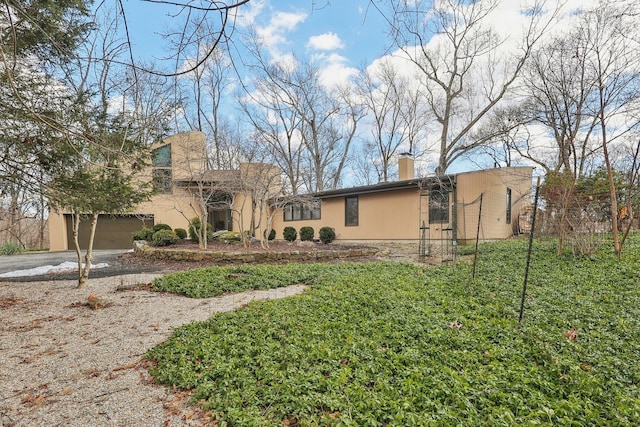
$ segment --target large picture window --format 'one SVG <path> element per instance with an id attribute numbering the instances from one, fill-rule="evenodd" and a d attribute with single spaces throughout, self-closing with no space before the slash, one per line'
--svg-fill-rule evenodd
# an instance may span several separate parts
<path id="1" fill-rule="evenodd" d="M 309 204 L 304 204 L 298 203 L 287 206 L 283 209 L 284 213 L 284 221 L 312 220 L 321 219 L 321 203 L 319 200 Z"/>
<path id="2" fill-rule="evenodd" d="M 345 226 L 358 226 L 359 207 L 359 203 L 358 196 L 349 196 L 345 198 Z"/>
<path id="3" fill-rule="evenodd" d="M 429 223 L 449 223 L 449 192 L 442 190 L 437 189 L 431 191 L 429 201 Z"/>

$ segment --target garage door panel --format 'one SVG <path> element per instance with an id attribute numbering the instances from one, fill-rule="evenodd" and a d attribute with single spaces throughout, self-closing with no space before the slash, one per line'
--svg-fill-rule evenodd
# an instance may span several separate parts
<path id="1" fill-rule="evenodd" d="M 100 215 L 97 224 L 94 242 L 93 249 L 130 249 L 132 246 L 132 234 L 142 228 L 143 223 L 137 216 L 131 215 Z M 81 249 L 85 250 L 87 246 L 90 229 L 90 220 L 84 220 L 80 222 L 79 237 L 79 242 Z M 65 215 L 67 227 L 67 236 L 70 250 L 73 247 L 73 234 L 72 219 L 71 215 Z M 153 226 L 152 222 L 147 221 L 146 226 Z"/>

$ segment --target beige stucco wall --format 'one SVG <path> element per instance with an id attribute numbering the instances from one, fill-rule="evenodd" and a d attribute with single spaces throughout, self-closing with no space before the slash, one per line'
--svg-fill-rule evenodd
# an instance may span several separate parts
<path id="1" fill-rule="evenodd" d="M 323 199 L 321 207 L 321 219 L 315 220 L 284 221 L 282 212 L 278 212 L 274 218 L 273 227 L 276 231 L 276 237 L 281 239 L 284 227 L 290 226 L 298 230 L 304 226 L 314 227 L 317 239 L 319 229 L 324 226 L 333 227 L 336 232 L 336 241 L 416 241 L 421 237 L 420 225 L 423 220 L 429 228 L 429 239 L 440 239 L 442 230 L 453 226 L 453 209 L 456 208 L 457 234 L 458 240 L 475 239 L 476 233 L 480 194 L 484 193 L 483 199 L 482 220 L 480 238 L 486 240 L 507 238 L 513 234 L 513 226 L 517 221 L 517 216 L 530 202 L 532 167 L 503 168 L 463 173 L 455 176 L 456 190 L 450 197 L 449 223 L 429 223 L 428 214 L 428 197 L 421 197 L 418 188 L 397 190 L 359 195 L 359 226 L 345 226 L 345 197 L 341 196 Z M 512 189 L 512 220 L 510 225 L 506 220 L 506 192 L 508 187 Z"/>
<path id="2" fill-rule="evenodd" d="M 337 197 L 323 199 L 321 207 L 321 219 L 316 220 L 284 221 L 282 213 L 275 215 L 273 227 L 276 231 L 276 238 L 281 239 L 284 227 L 289 226 L 299 229 L 304 226 L 310 226 L 314 228 L 317 239 L 320 227 L 327 226 L 334 228 L 336 233 L 336 241 L 373 241 L 396 240 L 417 240 L 419 233 L 417 226 L 419 219 L 419 194 L 417 188 L 371 194 L 362 194 L 358 195 L 359 215 L 359 222 L 357 226 L 345 226 L 345 197 Z"/>
<path id="3" fill-rule="evenodd" d="M 127 213 L 142 215 L 153 215 L 155 223 L 165 223 L 174 228 L 188 228 L 188 220 L 197 215 L 197 205 L 192 197 L 186 190 L 179 188 L 174 185 L 172 194 L 157 194 L 149 201 L 134 207 Z M 172 136 L 152 145 L 151 150 L 171 143 L 172 176 L 174 180 L 189 179 L 194 175 L 202 173 L 204 151 L 206 140 L 205 133 L 194 131 L 179 134 Z M 48 222 L 51 251 L 70 250 L 67 239 L 67 229 L 64 214 L 69 212 L 52 210 L 49 215 Z M 152 166 L 140 176 L 142 180 L 150 180 L 152 176 Z"/>
<path id="4" fill-rule="evenodd" d="M 474 240 L 478 231 L 479 197 L 483 193 L 482 204 L 481 221 L 479 235 L 480 240 L 504 239 L 513 234 L 518 215 L 530 201 L 533 167 L 517 167 L 515 168 L 501 168 L 457 174 L 456 181 L 457 213 L 457 234 L 459 240 Z M 507 218 L 507 188 L 511 188 L 511 222 Z"/>

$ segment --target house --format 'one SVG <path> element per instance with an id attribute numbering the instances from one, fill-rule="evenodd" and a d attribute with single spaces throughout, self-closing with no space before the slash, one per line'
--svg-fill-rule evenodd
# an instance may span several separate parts
<path id="1" fill-rule="evenodd" d="M 507 238 L 520 231 L 519 214 L 524 212 L 531 203 L 533 167 L 516 167 L 500 168 L 433 177 L 418 178 L 414 176 L 414 162 L 411 154 L 402 154 L 399 160 L 399 180 L 372 185 L 324 191 L 314 195 L 318 201 L 315 207 L 289 206 L 282 215 L 276 215 L 273 227 L 280 237 L 284 227 L 289 226 L 299 229 L 304 226 L 312 226 L 316 232 L 325 225 L 334 228 L 337 242 L 342 241 L 363 243 L 386 242 L 420 242 L 425 239 L 434 242 L 454 241 L 463 244 L 476 239 L 477 234 L 481 240 L 495 240 Z"/>
<path id="2" fill-rule="evenodd" d="M 202 208 L 202 202 L 206 201 L 208 220 L 216 231 L 237 229 L 239 224 L 250 224 L 256 221 L 252 210 L 245 207 L 252 205 L 251 196 L 259 193 L 275 196 L 280 189 L 274 183 L 280 180 L 279 169 L 272 165 L 261 163 L 243 163 L 238 170 L 211 170 L 207 165 L 205 152 L 206 146 L 205 133 L 194 131 L 177 134 L 151 145 L 152 163 L 143 179 L 152 180 L 157 191 L 150 201 L 138 205 L 131 213 L 114 215 L 106 213 L 99 215 L 93 249 L 124 249 L 132 247 L 132 234 L 144 226 L 151 227 L 155 224 L 164 223 L 174 228 L 188 228 L 189 221 L 198 215 Z M 52 210 L 49 215 L 50 251 L 73 249 L 72 218 L 70 212 Z M 81 248 L 85 249 L 89 228 L 88 221 L 82 221 L 79 230 Z"/>
<path id="3" fill-rule="evenodd" d="M 152 146 L 153 161 L 146 178 L 154 181 L 158 193 L 127 215 L 101 215 L 98 221 L 94 249 L 131 248 L 131 234 L 143 227 L 163 222 L 175 228 L 187 228 L 189 220 L 206 207 L 210 224 L 216 229 L 236 230 L 257 227 L 256 236 L 263 236 L 266 226 L 265 215 L 273 218 L 272 227 L 280 239 L 286 226 L 299 230 L 303 226 L 313 227 L 317 238 L 320 227 L 328 226 L 335 230 L 337 242 L 373 243 L 378 242 L 414 242 L 418 244 L 430 241 L 465 243 L 478 237 L 484 240 L 504 239 L 520 231 L 519 215 L 530 205 L 533 167 L 509 167 L 422 178 L 414 177 L 414 161 L 410 154 L 401 155 L 399 161 L 399 181 L 325 191 L 314 194 L 314 203 L 290 204 L 273 211 L 255 201 L 273 199 L 281 194 L 280 172 L 276 166 L 260 163 L 243 163 L 238 170 L 209 170 L 205 160 L 205 135 L 200 132 L 186 132 L 165 139 Z M 71 215 L 65 212 L 52 211 L 49 216 L 50 250 L 66 250 L 72 248 Z M 88 225 L 83 223 L 79 234 L 86 236 Z"/>

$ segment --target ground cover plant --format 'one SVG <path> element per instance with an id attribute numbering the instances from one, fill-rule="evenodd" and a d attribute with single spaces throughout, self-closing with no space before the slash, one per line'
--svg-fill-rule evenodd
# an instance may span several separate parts
<path id="1" fill-rule="evenodd" d="M 590 425 L 627 426 L 640 425 L 640 245 L 635 235 L 619 262 L 605 251 L 588 258 L 555 257 L 556 241 L 535 242 L 523 323 L 517 321 L 526 251 L 526 241 L 481 244 L 476 278 L 471 280 L 471 265 L 459 264 L 434 268 L 402 263 L 356 263 L 243 267 L 224 268 L 211 283 L 225 282 L 238 271 L 236 279 L 263 281 L 284 277 L 277 285 L 302 281 L 311 286 L 304 294 L 282 300 L 250 304 L 242 309 L 177 329 L 169 340 L 147 352 L 146 357 L 155 361 L 151 372 L 158 382 L 194 391 L 192 399 L 211 412 L 219 425 L 299 425 L 303 426 L 410 425 Z M 189 293 L 174 275 L 171 285 L 184 294 Z M 183 283 L 197 284 L 189 275 L 207 274 L 187 272 Z"/>

